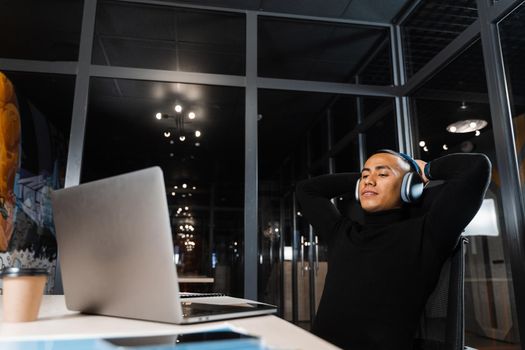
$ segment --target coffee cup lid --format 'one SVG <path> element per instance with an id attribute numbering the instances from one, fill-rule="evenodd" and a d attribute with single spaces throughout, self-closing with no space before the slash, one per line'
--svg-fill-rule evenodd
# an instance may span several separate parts
<path id="1" fill-rule="evenodd" d="M 0 271 L 0 278 L 7 277 L 30 276 L 48 275 L 49 273 L 47 269 L 41 268 L 28 268 L 8 267 L 10 268 L 5 268 L 1 270 Z"/>

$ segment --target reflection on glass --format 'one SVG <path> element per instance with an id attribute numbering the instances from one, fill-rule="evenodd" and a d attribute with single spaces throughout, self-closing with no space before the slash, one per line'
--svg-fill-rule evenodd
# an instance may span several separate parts
<path id="1" fill-rule="evenodd" d="M 81 182 L 89 181 L 152 166 L 159 166 L 163 169 L 172 228 L 175 258 L 180 276 L 214 277 L 214 284 L 181 285 L 182 289 L 218 291 L 239 296 L 243 294 L 242 254 L 243 250 L 244 143 L 244 90 L 238 88 L 116 79 L 92 78 L 90 84 L 90 94 Z M 190 110 L 196 115 L 193 119 L 187 114 Z M 195 136 L 196 129 L 202 132 L 200 137 Z"/>
<path id="2" fill-rule="evenodd" d="M 417 131 L 416 147 L 420 158 L 427 161 L 451 153 L 471 152 L 484 153 L 490 158 L 493 165 L 492 181 L 489 186 L 481 211 L 466 229 L 470 242 L 467 246 L 465 276 L 465 313 L 466 345 L 476 348 L 507 349 L 519 349 L 519 341 L 511 272 L 504 244 L 505 230 L 502 202 L 495 149 L 482 55 L 481 44 L 477 41 L 420 89 L 414 96 L 414 113 L 416 117 Z M 465 133 L 452 132 L 450 126 L 462 121 L 480 119 L 486 121 L 487 125 L 479 131 L 467 122 Z"/>
<path id="3" fill-rule="evenodd" d="M 421 68 L 433 58 L 471 24 L 477 19 L 477 11 L 476 0 L 433 0 L 429 1 L 421 1 L 419 5 L 411 14 L 403 25 L 403 42 L 407 76 L 411 77 Z"/>
<path id="4" fill-rule="evenodd" d="M 93 64 L 185 71 L 193 72 L 243 75 L 245 71 L 245 16 L 240 14 L 179 8 L 173 7 L 126 3 L 119 1 L 100 1 L 98 7 L 92 60 Z"/>
<path id="5" fill-rule="evenodd" d="M 83 0 L 72 0 L 68 1 L 54 0 L 18 0 L 14 1 L 0 1 L 0 22 L 2 26 L 0 33 L 0 57 L 50 61 L 77 61 L 79 49 L 83 7 Z"/>
<path id="6" fill-rule="evenodd" d="M 390 85 L 392 81 L 390 66 L 390 51 L 384 48 L 389 48 L 389 36 L 387 28 L 376 28 L 337 23 L 331 23 L 264 17 L 260 17 L 258 29 L 259 37 L 258 45 L 259 59 L 258 69 L 259 75 L 267 77 L 321 81 L 355 83 L 356 75 L 363 74 L 363 83 L 370 84 Z"/>

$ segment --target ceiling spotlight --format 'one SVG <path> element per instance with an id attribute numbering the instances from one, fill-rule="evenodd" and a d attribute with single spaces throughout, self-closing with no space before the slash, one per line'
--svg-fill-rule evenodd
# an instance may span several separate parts
<path id="1" fill-rule="evenodd" d="M 191 197 L 193 195 L 190 193 L 189 192 L 188 197 Z"/>
<path id="2" fill-rule="evenodd" d="M 423 149 L 426 153 L 427 152 L 429 151 L 427 146 L 424 146 Z"/>
<path id="3" fill-rule="evenodd" d="M 187 184 L 184 183 L 182 186 L 182 188 L 186 189 L 187 188 Z"/>
<path id="4" fill-rule="evenodd" d="M 179 139 L 181 141 L 185 141 L 185 136 L 180 136 Z"/>
<path id="5" fill-rule="evenodd" d="M 480 135 L 480 131 L 478 130 L 476 130 L 475 135 L 475 136 L 479 136 Z"/>
<path id="6" fill-rule="evenodd" d="M 178 189 L 178 186 L 174 186 L 174 189 Z"/>
<path id="7" fill-rule="evenodd" d="M 171 153 L 169 154 L 171 158 L 172 157 L 174 156 L 174 153 Z"/>
<path id="8" fill-rule="evenodd" d="M 180 113 L 182 110 L 182 106 L 177 104 L 174 108 L 174 110 L 178 113 Z"/>
<path id="9" fill-rule="evenodd" d="M 168 130 L 168 132 L 164 132 L 164 137 L 168 138 L 172 135 L 171 134 Z"/>
<path id="10" fill-rule="evenodd" d="M 175 192 L 171 192 L 171 195 L 174 196 L 177 194 Z"/>
<path id="11" fill-rule="evenodd" d="M 198 130 L 195 131 L 195 136 L 198 137 L 202 136 L 201 135 L 201 132 Z"/>
<path id="12" fill-rule="evenodd" d="M 448 150 L 448 146 L 445 144 L 442 146 L 443 150 Z"/>
<path id="13" fill-rule="evenodd" d="M 463 110 L 467 110 L 468 108 L 468 106 L 467 106 L 465 101 L 462 101 L 460 106 L 459 109 L 465 111 Z"/>
<path id="14" fill-rule="evenodd" d="M 448 132 L 455 133 L 467 133 L 476 131 L 482 129 L 488 125 L 487 121 L 480 119 L 469 119 L 465 120 L 461 120 L 451 124 L 446 128 Z"/>
<path id="15" fill-rule="evenodd" d="M 189 207 L 187 206 L 183 208 L 186 210 L 189 210 Z"/>
<path id="16" fill-rule="evenodd" d="M 172 140 L 170 140 L 170 144 L 174 144 L 174 141 Z"/>
<path id="17" fill-rule="evenodd" d="M 419 144 L 420 147 L 424 147 L 426 145 L 425 141 L 420 141 Z"/>
<path id="18" fill-rule="evenodd" d="M 199 147 L 200 145 L 199 141 L 198 143 L 197 141 L 195 144 L 196 147 Z"/>
<path id="19" fill-rule="evenodd" d="M 196 190 L 196 186 L 193 186 L 192 189 L 195 190 Z"/>
<path id="20" fill-rule="evenodd" d="M 156 113 L 155 117 L 157 120 L 161 120 L 162 118 L 162 114 L 160 113 Z"/>
<path id="21" fill-rule="evenodd" d="M 188 117 L 193 120 L 195 117 L 196 116 L 194 112 L 189 112 Z"/>

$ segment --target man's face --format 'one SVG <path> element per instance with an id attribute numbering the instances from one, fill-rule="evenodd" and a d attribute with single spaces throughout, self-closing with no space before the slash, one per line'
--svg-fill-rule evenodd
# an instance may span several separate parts
<path id="1" fill-rule="evenodd" d="M 377 212 L 402 207 L 402 202 L 400 196 L 400 191 L 403 175 L 410 170 L 410 166 L 397 156 L 387 153 L 379 153 L 370 157 L 365 164 L 361 174 L 361 180 L 359 186 L 360 203 L 362 208 L 368 212 Z"/>

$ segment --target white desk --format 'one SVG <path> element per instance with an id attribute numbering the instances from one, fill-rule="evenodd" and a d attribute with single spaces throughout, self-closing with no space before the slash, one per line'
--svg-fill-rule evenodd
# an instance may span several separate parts
<path id="1" fill-rule="evenodd" d="M 0 323 L 0 340 L 59 339 L 130 336 L 145 335 L 161 335 L 178 333 L 201 329 L 205 327 L 216 327 L 221 325 L 232 326 L 245 330 L 249 334 L 260 336 L 266 345 L 273 349 L 287 350 L 296 349 L 312 350 L 337 349 L 336 347 L 292 324 L 275 316 L 264 316 L 232 320 L 195 325 L 177 325 L 102 316 L 85 315 L 66 310 L 64 296 L 45 295 L 43 299 L 38 321 L 23 323 Z M 0 312 L 3 306 L 0 302 Z"/>

